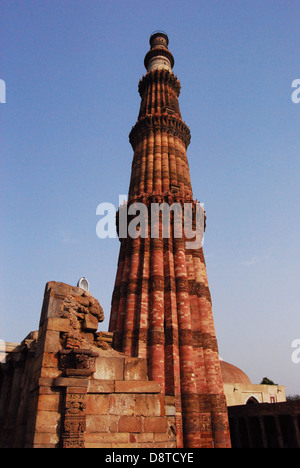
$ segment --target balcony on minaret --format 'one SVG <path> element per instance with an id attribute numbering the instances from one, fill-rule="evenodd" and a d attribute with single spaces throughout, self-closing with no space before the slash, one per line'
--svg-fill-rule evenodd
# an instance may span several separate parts
<path id="1" fill-rule="evenodd" d="M 168 37 L 165 32 L 160 31 L 156 31 L 151 35 L 150 39 L 150 43 L 151 49 L 147 54 L 144 62 L 147 72 L 157 69 L 165 69 L 171 72 L 174 65 L 174 59 L 171 53 L 168 49 L 168 44 L 169 42 Z"/>

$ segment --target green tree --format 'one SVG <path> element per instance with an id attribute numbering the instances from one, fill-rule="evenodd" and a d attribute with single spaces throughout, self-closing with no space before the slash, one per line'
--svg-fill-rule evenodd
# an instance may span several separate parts
<path id="1" fill-rule="evenodd" d="M 295 401 L 300 400 L 300 395 L 290 395 L 286 397 L 286 400 L 289 401 Z"/>
<path id="2" fill-rule="evenodd" d="M 261 382 L 260 384 L 263 385 L 278 385 L 276 384 L 271 380 L 266 377 L 264 377 Z"/>

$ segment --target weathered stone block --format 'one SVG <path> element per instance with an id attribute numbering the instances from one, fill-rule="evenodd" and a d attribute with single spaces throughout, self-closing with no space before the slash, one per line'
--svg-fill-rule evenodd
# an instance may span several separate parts
<path id="1" fill-rule="evenodd" d="M 86 419 L 86 427 L 87 433 L 98 433 L 109 432 L 110 420 L 109 416 L 107 415 L 91 415 L 87 414 Z"/>
<path id="2" fill-rule="evenodd" d="M 60 412 L 56 411 L 49 411 L 41 410 L 37 412 L 37 414 L 35 428 L 35 432 L 57 433 L 58 426 L 60 421 Z"/>
<path id="3" fill-rule="evenodd" d="M 164 416 L 164 403 L 161 394 L 142 394 L 140 395 L 136 395 L 135 400 L 135 414 L 143 416 Z"/>
<path id="4" fill-rule="evenodd" d="M 161 392 L 161 388 L 158 382 L 150 381 L 116 381 L 115 384 L 115 392 L 118 393 L 159 393 Z"/>
<path id="5" fill-rule="evenodd" d="M 46 445 L 49 446 L 54 446 L 58 444 L 59 442 L 59 437 L 58 435 L 54 433 L 40 432 L 36 432 L 34 436 L 34 445 L 40 445 L 41 447 Z"/>
<path id="6" fill-rule="evenodd" d="M 83 325 L 83 329 L 86 331 L 93 331 L 91 332 L 97 331 L 98 327 L 98 322 L 99 324 L 97 317 L 89 313 L 90 314 L 86 314 Z"/>
<path id="7" fill-rule="evenodd" d="M 58 331 L 47 330 L 45 337 L 44 350 L 44 352 L 52 353 L 56 353 L 60 348 L 59 333 Z"/>
<path id="8" fill-rule="evenodd" d="M 88 384 L 88 393 L 112 393 L 114 392 L 115 384 L 114 380 L 90 380 Z"/>
<path id="9" fill-rule="evenodd" d="M 104 444 L 110 443 L 108 444 L 123 443 L 128 443 L 129 441 L 129 433 L 100 433 L 102 434 L 96 433 L 87 433 L 85 436 L 85 440 L 86 444 L 92 443 L 95 444 L 99 443 L 102 444 L 106 443 Z"/>
<path id="10" fill-rule="evenodd" d="M 175 416 L 176 412 L 175 406 L 168 405 L 166 406 L 165 407 L 165 415 L 168 416 Z"/>
<path id="11" fill-rule="evenodd" d="M 57 368 L 58 362 L 57 353 L 49 353 L 45 352 L 43 355 L 42 364 L 43 367 Z"/>
<path id="12" fill-rule="evenodd" d="M 170 440 L 170 438 L 167 432 L 156 432 L 158 433 L 154 433 L 154 441 L 157 442 L 169 442 Z M 174 439 L 175 441 L 175 436 Z"/>
<path id="13" fill-rule="evenodd" d="M 124 375 L 124 379 L 127 380 L 148 380 L 147 369 L 147 363 L 146 359 L 132 358 L 125 358 Z"/>
<path id="14" fill-rule="evenodd" d="M 90 303 L 90 302 L 89 298 L 81 295 L 78 295 L 74 296 L 74 299 L 78 302 L 85 307 L 88 307 Z"/>
<path id="15" fill-rule="evenodd" d="M 66 387 L 70 386 L 77 387 L 82 387 L 87 388 L 88 386 L 89 381 L 87 379 L 79 378 L 73 377 L 75 378 L 65 377 L 58 377 L 52 381 L 49 379 L 40 379 L 40 385 L 47 386 L 47 385 L 51 385 L 54 387 Z"/>
<path id="16" fill-rule="evenodd" d="M 90 449 L 95 449 L 108 448 L 112 448 L 112 444 L 110 443 L 102 443 L 98 442 L 94 443 L 89 442 L 85 442 L 85 448 Z"/>
<path id="17" fill-rule="evenodd" d="M 46 325 L 47 330 L 65 332 L 67 332 L 70 326 L 70 323 L 68 319 L 64 318 L 59 318 L 53 317 L 55 318 L 49 318 L 44 324 L 45 327 Z"/>
<path id="18" fill-rule="evenodd" d="M 110 431 L 111 433 L 115 433 L 118 432 L 118 425 L 120 417 L 120 415 L 111 415 L 110 418 Z"/>
<path id="19" fill-rule="evenodd" d="M 94 379 L 113 380 L 122 380 L 124 375 L 124 357 L 101 357 L 101 356 L 96 359 L 96 370 L 94 374 Z"/>
<path id="20" fill-rule="evenodd" d="M 146 417 L 144 423 L 144 432 L 162 433 L 167 431 L 167 419 L 164 417 Z"/>
<path id="21" fill-rule="evenodd" d="M 40 395 L 38 399 L 38 403 L 37 408 L 39 412 L 41 410 L 46 411 L 53 411 L 58 412 L 60 407 L 60 396 L 58 393 L 57 395 L 53 394 L 51 395 Z"/>
<path id="22" fill-rule="evenodd" d="M 135 397 L 134 395 L 122 394 L 113 394 L 109 396 L 109 406 L 108 413 L 114 415 L 115 415 L 126 416 L 124 415 L 130 416 L 134 415 L 135 409 Z"/>
<path id="23" fill-rule="evenodd" d="M 143 426 L 142 422 L 142 418 L 138 416 L 121 416 L 119 420 L 118 427 L 118 431 L 121 432 L 137 433 L 142 432 Z"/>
<path id="24" fill-rule="evenodd" d="M 154 435 L 151 431 L 151 433 L 149 433 L 144 432 L 139 434 L 134 434 L 135 440 L 136 442 L 145 443 L 153 443 L 154 439 Z"/>
<path id="25" fill-rule="evenodd" d="M 54 378 L 60 375 L 61 372 L 54 368 L 52 368 L 42 367 L 40 373 L 40 377 L 45 378 Z"/>
<path id="26" fill-rule="evenodd" d="M 89 394 L 87 397 L 87 401 L 86 412 L 87 414 L 98 415 L 106 414 L 108 413 L 109 403 L 109 395 L 103 394 Z"/>

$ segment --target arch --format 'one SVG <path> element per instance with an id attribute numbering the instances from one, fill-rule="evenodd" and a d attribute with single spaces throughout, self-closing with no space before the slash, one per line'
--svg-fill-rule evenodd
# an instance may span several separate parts
<path id="1" fill-rule="evenodd" d="M 259 401 L 254 396 L 250 396 L 247 400 L 245 404 L 247 405 L 258 404 L 259 404 Z"/>

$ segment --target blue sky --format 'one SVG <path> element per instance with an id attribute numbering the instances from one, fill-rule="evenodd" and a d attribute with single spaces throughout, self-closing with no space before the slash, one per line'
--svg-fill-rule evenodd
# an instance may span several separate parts
<path id="1" fill-rule="evenodd" d="M 146 73 L 142 61 L 149 48 L 149 36 L 156 29 L 167 31 L 175 61 L 174 71 L 181 83 L 180 107 L 183 118 L 191 130 L 192 138 L 188 151 L 194 196 L 206 205 L 207 227 L 204 246 L 220 354 L 222 358 L 243 369 L 256 384 L 265 376 L 287 387 L 287 394 L 300 393 L 300 364 L 291 363 L 292 341 L 300 338 L 300 254 L 299 243 L 300 105 L 292 102 L 292 81 L 300 78 L 299 42 L 300 38 L 299 2 L 286 0 L 153 1 L 81 0 L 1 0 L 1 34 L 2 54 L 0 77 L 6 84 L 6 104 L 0 104 L 1 122 L 1 203 L 0 339 L 19 342 L 32 330 L 37 330 L 45 283 L 53 279 L 75 285 L 82 275 L 89 279 L 91 292 L 102 304 L 106 317 L 102 329 L 106 330 L 119 249 L 119 239 L 99 239 L 96 235 L 96 208 L 100 202 L 111 202 L 117 206 L 119 194 L 127 194 L 132 158 L 128 135 L 137 118 L 140 100 L 137 88 L 139 79 Z"/>

